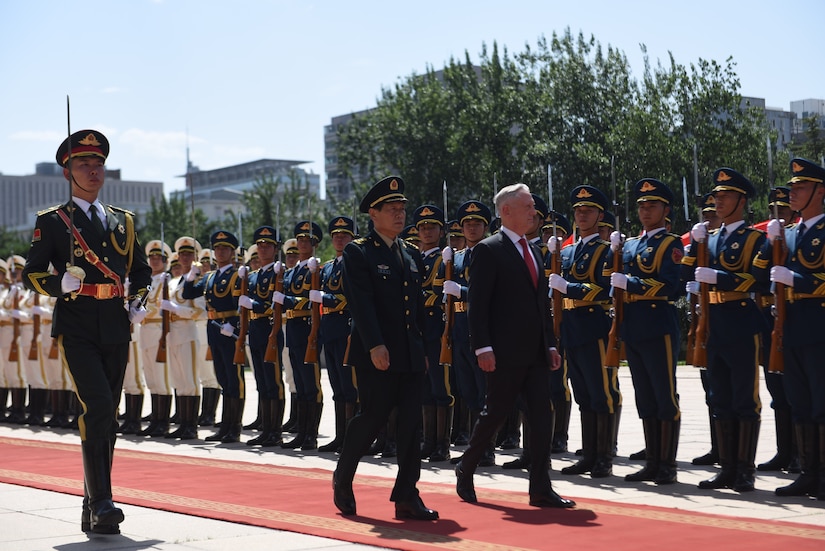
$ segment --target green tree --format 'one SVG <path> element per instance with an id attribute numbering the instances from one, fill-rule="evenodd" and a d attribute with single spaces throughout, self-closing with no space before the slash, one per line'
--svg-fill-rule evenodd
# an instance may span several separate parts
<path id="1" fill-rule="evenodd" d="M 147 213 L 143 224 L 139 224 L 140 241 L 144 244 L 151 240 L 161 238 L 161 226 L 167 244 L 172 248 L 177 238 L 191 235 L 193 230 L 192 215 L 189 203 L 183 198 L 175 198 L 167 199 L 164 195 L 158 200 L 152 197 L 150 209 Z M 204 248 L 209 247 L 209 237 L 217 228 L 215 223 L 208 221 L 206 215 L 199 209 L 195 209 L 194 216 L 195 229 L 197 233 L 195 237 Z"/>
<path id="2" fill-rule="evenodd" d="M 30 246 L 30 242 L 29 238 L 23 238 L 20 234 L 9 231 L 5 226 L 0 226 L 0 259 L 7 260 L 11 255 L 16 254 L 26 257 Z M 68 248 L 69 245 L 67 236 L 66 247 Z"/>

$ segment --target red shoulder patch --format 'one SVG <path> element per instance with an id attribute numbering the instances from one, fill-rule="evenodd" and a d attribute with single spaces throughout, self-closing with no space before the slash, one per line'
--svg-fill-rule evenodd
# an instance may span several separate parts
<path id="1" fill-rule="evenodd" d="M 40 241 L 41 237 L 41 230 L 38 228 L 36 228 L 33 233 L 32 242 L 36 242 Z"/>
<path id="2" fill-rule="evenodd" d="M 684 251 L 678 247 L 674 247 L 672 250 L 672 259 L 675 264 L 680 264 L 682 259 L 684 256 Z"/>

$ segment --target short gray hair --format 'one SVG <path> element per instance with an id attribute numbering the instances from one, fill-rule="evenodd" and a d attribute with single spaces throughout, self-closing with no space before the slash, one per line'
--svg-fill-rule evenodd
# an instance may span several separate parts
<path id="1" fill-rule="evenodd" d="M 529 187 L 523 183 L 517 183 L 503 187 L 494 197 L 494 204 L 497 214 L 500 210 L 501 206 L 508 202 L 512 197 L 523 191 L 531 194 Z"/>

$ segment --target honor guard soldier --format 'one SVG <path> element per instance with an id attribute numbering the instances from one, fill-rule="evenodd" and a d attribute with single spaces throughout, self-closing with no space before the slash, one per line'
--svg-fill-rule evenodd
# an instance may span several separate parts
<path id="1" fill-rule="evenodd" d="M 420 473 L 419 428 L 421 423 L 422 393 L 425 382 L 426 362 L 423 332 L 425 312 L 422 290 L 423 268 L 420 253 L 398 237 L 404 226 L 405 210 L 404 182 L 400 177 L 390 176 L 376 183 L 360 202 L 360 212 L 369 214 L 374 226 L 367 235 L 348 244 L 344 251 L 343 270 L 344 290 L 352 315 L 351 339 L 349 361 L 356 371 L 362 412 L 353 418 L 346 432 L 343 448 L 333 478 L 334 504 L 345 515 L 356 515 L 356 504 L 352 488 L 352 483 L 360 458 L 388 419 L 391 410 L 397 409 L 398 472 L 390 500 L 395 502 L 396 519 L 436 520 L 439 513 L 424 506 L 416 486 Z"/>
<path id="2" fill-rule="evenodd" d="M 351 318 L 346 297 L 343 292 L 343 249 L 355 238 L 355 224 L 352 219 L 344 216 L 338 216 L 329 221 L 328 230 L 336 256 L 321 267 L 321 290 L 310 290 L 310 300 L 321 305 L 323 309 L 319 334 L 319 347 L 323 347 L 325 362 L 330 384 L 332 388 L 335 413 L 335 436 L 332 441 L 318 448 L 320 452 L 340 452 L 348 423 L 355 414 L 358 397 L 352 367 L 344 363 L 351 322 Z"/>
<path id="3" fill-rule="evenodd" d="M 485 375 L 478 367 L 475 355 L 471 349 L 469 329 L 467 318 L 467 295 L 473 247 L 484 238 L 492 217 L 490 209 L 480 201 L 472 200 L 464 203 L 458 208 L 456 216 L 463 231 L 467 247 L 453 254 L 453 279 L 444 281 L 443 294 L 455 297 L 453 304 L 454 310 L 453 333 L 453 365 L 456 375 L 457 386 L 463 402 L 469 410 L 469 431 L 471 431 L 484 407 L 487 392 Z M 495 434 L 493 440 L 485 451 L 479 465 L 485 467 L 494 466 Z"/>
<path id="4" fill-rule="evenodd" d="M 79 420 L 84 472 L 84 504 L 81 522 L 82 530 L 100 533 L 119 533 L 119 525 L 124 519 L 123 511 L 113 505 L 111 489 L 111 469 L 117 424 L 116 416 L 128 354 L 131 322 L 137 324 L 145 313 L 140 301 L 151 280 L 151 272 L 136 234 L 132 213 L 100 202 L 98 194 L 105 182 L 104 164 L 109 152 L 109 141 L 97 130 L 83 130 L 69 136 L 58 149 L 56 159 L 71 186 L 73 196 L 68 203 L 39 213 L 22 281 L 29 289 L 58 298 L 53 315 L 52 336 L 57 337 L 63 360 L 71 375 L 79 401 L 84 409 Z M 130 283 L 130 296 L 124 297 L 124 282 L 128 276 Z M 58 270 L 57 275 L 49 271 L 50 264 Z M 129 310 L 124 309 L 124 298 L 130 303 Z"/>
<path id="5" fill-rule="evenodd" d="M 169 380 L 168 365 L 166 361 L 158 362 L 158 351 L 162 330 L 162 322 L 163 314 L 161 309 L 162 291 L 165 282 L 168 259 L 171 254 L 171 248 L 159 240 L 151 240 L 146 244 L 145 251 L 152 274 L 152 283 L 146 302 L 147 314 L 142 322 L 139 335 L 141 352 L 141 363 L 151 399 L 151 415 L 149 425 L 135 434 L 157 438 L 165 436 L 169 428 L 173 390 Z"/>
<path id="6" fill-rule="evenodd" d="M 240 293 L 240 281 L 238 272 L 233 263 L 238 242 L 237 237 L 228 231 L 219 230 L 211 235 L 210 240 L 217 268 L 201 277 L 201 268 L 194 264 L 185 277 L 181 297 L 185 299 L 195 299 L 204 295 L 208 319 L 207 336 L 212 355 L 215 374 L 222 389 L 223 401 L 221 425 L 219 431 L 204 440 L 212 442 L 233 443 L 240 441 L 241 425 L 245 395 L 245 386 L 243 374 L 243 365 L 234 363 L 235 342 L 239 323 L 238 297 Z"/>
<path id="7" fill-rule="evenodd" d="M 413 214 L 413 222 L 419 233 L 422 262 L 424 267 L 423 284 L 424 305 L 426 314 L 423 331 L 425 348 L 428 361 L 427 379 L 424 386 L 424 399 L 422 411 L 423 427 L 423 443 L 421 449 L 421 458 L 434 462 L 450 460 L 450 433 L 452 425 L 454 400 L 450 383 L 450 366 L 440 363 L 441 341 L 445 327 L 442 293 L 444 274 L 443 254 L 440 246 L 444 231 L 444 214 L 441 208 L 428 204 L 418 207 Z"/>
<path id="8" fill-rule="evenodd" d="M 288 420 L 283 423 L 282 430 L 292 433 L 297 433 L 297 390 L 295 384 L 292 366 L 290 361 L 288 343 L 286 339 L 286 315 L 284 312 L 282 323 L 282 333 L 284 333 L 284 346 L 281 352 L 282 368 L 285 383 L 290 395 L 290 410 Z M 285 241 L 282 247 L 283 257 L 283 261 L 281 269 L 287 271 L 291 269 L 298 263 L 299 256 L 296 238 L 290 238 Z"/>
<path id="9" fill-rule="evenodd" d="M 791 407 L 786 396 L 783 373 L 770 372 L 769 359 L 771 355 L 771 335 L 774 324 L 773 308 L 774 302 L 772 294 L 765 293 L 757 296 L 757 304 L 761 309 L 766 321 L 766 329 L 762 336 L 762 349 L 761 356 L 765 383 L 771 397 L 771 407 L 774 411 L 777 452 L 769 461 L 757 465 L 757 471 L 778 471 L 787 470 L 792 473 L 800 473 L 800 467 L 791 414 Z M 769 190 L 768 217 L 784 221 L 785 226 L 792 224 L 795 216 L 789 204 L 790 191 L 788 187 L 781 186 Z"/>
<path id="10" fill-rule="evenodd" d="M 407 242 L 411 245 L 418 249 L 420 240 L 418 233 L 418 229 L 413 225 L 409 225 L 405 227 L 400 236 L 400 238 Z"/>
<path id="11" fill-rule="evenodd" d="M 461 225 L 455 219 L 447 222 L 447 226 L 448 230 L 447 233 L 448 245 L 455 250 L 461 250 L 466 247 L 466 243 Z"/>
<path id="12" fill-rule="evenodd" d="M 642 234 L 622 244 L 623 237 L 616 231 L 611 236 L 611 257 L 605 265 L 606 273 L 612 272 L 612 254 L 622 254 L 623 272 L 611 273 L 611 287 L 624 290 L 624 313 L 620 334 L 625 347 L 635 392 L 637 409 L 643 423 L 646 455 L 645 468 L 624 478 L 628 481 L 653 481 L 658 484 L 671 484 L 676 482 L 676 460 L 681 416 L 676 389 L 676 369 L 680 339 L 678 316 L 674 302 L 681 292 L 679 276 L 680 263 L 684 253 L 680 238 L 665 231 L 665 220 L 673 200 L 673 194 L 667 185 L 655 179 L 645 178 L 636 183 L 635 190 L 639 218 L 643 228 Z"/>
<path id="13" fill-rule="evenodd" d="M 806 159 L 794 158 L 790 164 L 792 175 L 789 185 L 790 208 L 801 216 L 799 222 L 787 228 L 778 220 L 770 220 L 767 229 L 769 241 L 765 244 L 754 262 L 754 275 L 762 281 L 770 280 L 775 286 L 784 285 L 786 316 L 781 327 L 783 335 L 784 384 L 791 410 L 800 456 L 801 474 L 792 484 L 775 489 L 776 494 L 782 496 L 815 496 L 820 500 L 825 500 L 825 391 L 825 379 L 822 375 L 822 361 L 825 338 L 820 330 L 825 320 L 825 216 L 822 209 L 825 196 L 825 169 Z M 772 252 L 780 237 L 784 238 L 787 254 L 782 264 L 772 262 Z"/>
<path id="14" fill-rule="evenodd" d="M 260 445 L 264 447 L 272 447 L 281 444 L 281 428 L 285 403 L 284 388 L 280 362 L 267 362 L 265 358 L 269 343 L 269 337 L 272 327 L 272 303 L 271 298 L 276 276 L 281 268 L 280 263 L 276 264 L 276 252 L 279 245 L 276 229 L 267 225 L 256 228 L 253 238 L 260 266 L 249 274 L 247 294 L 239 297 L 239 307 L 249 310 L 249 344 L 253 369 L 257 387 L 261 425 L 261 434 L 245 443 L 249 445 Z"/>
<path id="15" fill-rule="evenodd" d="M 6 312 L 7 320 L 3 350 L 5 369 L 5 379 L 11 391 L 11 407 L 9 415 L 5 421 L 12 424 L 26 424 L 26 405 L 27 387 L 25 363 L 27 358 L 23 347 L 21 315 L 19 308 L 20 301 L 24 299 L 25 291 L 22 284 L 22 264 L 14 259 L 16 255 L 12 255 L 6 261 L 9 272 L 9 286 L 1 308 Z"/>
<path id="16" fill-rule="evenodd" d="M 555 236 L 563 241 L 572 233 L 572 227 L 568 219 L 562 214 L 555 211 L 550 211 L 546 218 L 542 227 L 542 240 L 545 244 L 553 235 L 554 227 L 556 232 Z M 546 265 L 545 270 L 549 269 Z"/>
<path id="17" fill-rule="evenodd" d="M 549 286 L 564 295 L 561 337 L 565 361 L 580 409 L 582 432 L 582 458 L 575 464 L 561 470 L 565 474 L 579 474 L 590 473 L 594 479 L 612 475 L 612 460 L 617 412 L 621 405 L 621 395 L 618 388 L 617 369 L 604 369 L 604 353 L 611 324 L 610 315 L 609 277 L 604 274 L 604 265 L 609 254 L 609 243 L 599 239 L 599 224 L 608 205 L 607 199 L 601 191 L 591 186 L 584 185 L 573 188 L 570 199 L 580 240 L 561 249 L 561 274 L 549 274 Z M 552 250 L 559 242 L 551 238 L 547 247 Z"/>
<path id="18" fill-rule="evenodd" d="M 198 419 L 198 425 L 210 427 L 214 425 L 218 403 L 220 399 L 221 389 L 217 379 L 208 340 L 207 328 L 210 321 L 205 315 L 196 320 L 196 325 L 199 347 L 197 358 L 198 373 L 202 394 L 201 413 Z M 212 261 L 212 250 L 204 247 L 196 257 L 201 274 L 214 269 Z M 204 296 L 194 299 L 201 309 L 206 310 Z M 188 272 L 188 270 L 184 272 L 184 277 Z"/>
<path id="19" fill-rule="evenodd" d="M 200 407 L 200 382 L 198 374 L 198 353 L 199 347 L 196 320 L 205 316 L 204 298 L 188 299 L 183 297 L 184 276 L 191 270 L 196 254 L 200 254 L 201 246 L 193 237 L 184 236 L 177 239 L 174 245 L 182 275 L 178 275 L 167 282 L 169 298 L 161 302 L 161 309 L 169 314 L 170 320 L 167 341 L 168 367 L 172 385 L 177 396 L 179 428 L 165 436 L 189 441 L 198 438 L 198 414 Z"/>
<path id="20" fill-rule="evenodd" d="M 305 363 L 306 352 L 311 331 L 312 311 L 312 303 L 309 299 L 312 275 L 314 271 L 320 268 L 318 259 L 313 256 L 315 248 L 323 238 L 322 230 L 317 223 L 305 220 L 297 223 L 294 229 L 299 255 L 299 262 L 284 275 L 284 293 L 275 292 L 273 298 L 275 302 L 282 304 L 286 312 L 286 344 L 288 348 L 297 392 L 297 426 L 298 432 L 295 438 L 281 445 L 287 449 L 317 450 L 317 437 L 323 404 L 323 395 L 320 383 L 320 366 L 318 362 Z"/>
<path id="21" fill-rule="evenodd" d="M 261 264 L 257 248 L 257 244 L 253 243 L 247 250 L 245 254 L 245 263 L 249 268 L 250 272 L 257 270 L 261 267 Z"/>
<path id="22" fill-rule="evenodd" d="M 707 284 L 709 311 L 700 313 L 708 316 L 707 363 L 709 408 L 713 416 L 721 471 L 710 479 L 699 483 L 699 489 L 731 488 L 739 492 L 754 491 L 754 460 L 760 425 L 761 403 L 759 399 L 759 335 L 765 331 L 765 322 L 750 293 L 767 291 L 767 285 L 757 283 L 751 272 L 752 261 L 765 241 L 764 233 L 746 225 L 743 216 L 748 201 L 755 193 L 752 183 L 738 171 L 725 167 L 716 170 L 713 175 L 714 187 L 711 192 L 715 200 L 716 213 L 722 223 L 718 231 L 708 232 L 705 223 L 697 223 L 691 230 L 692 243 L 689 253 L 682 259 L 682 277 L 687 283 L 688 293 L 700 294 L 700 284 Z M 707 243 L 708 266 L 700 266 L 697 259 L 697 242 Z"/>
<path id="23" fill-rule="evenodd" d="M 9 291 L 8 266 L 5 260 L 0 258 L 0 350 L 10 350 L 10 345 L 12 337 L 11 326 L 11 316 L 5 308 L 5 301 Z M 8 408 L 9 387 L 7 383 L 6 374 L 6 368 L 9 356 L 5 353 L 0 353 L 0 422 L 5 422 Z"/>
<path id="24" fill-rule="evenodd" d="M 603 215 L 602 220 L 600 220 L 598 225 L 599 239 L 609 242 L 611 233 L 616 230 L 616 218 L 615 214 L 606 210 L 602 213 Z"/>

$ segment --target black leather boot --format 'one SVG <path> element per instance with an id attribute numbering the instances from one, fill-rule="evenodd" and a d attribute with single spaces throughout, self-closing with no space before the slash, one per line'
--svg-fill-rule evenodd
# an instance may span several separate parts
<path id="1" fill-rule="evenodd" d="M 759 432 L 761 421 L 758 419 L 750 419 L 748 420 L 739 420 L 739 434 L 737 450 L 737 467 L 736 478 L 733 485 L 733 489 L 738 492 L 747 492 L 755 490 L 755 474 L 756 468 L 754 463 Z"/>
<path id="2" fill-rule="evenodd" d="M 177 437 L 181 440 L 191 440 L 198 439 L 198 414 L 200 407 L 200 396 L 185 396 L 182 402 L 182 415 L 184 415 L 181 425 L 181 434 Z"/>
<path id="3" fill-rule="evenodd" d="M 51 428 L 62 428 L 68 423 L 67 398 L 65 391 L 59 390 L 51 390 L 52 418 L 44 425 Z"/>
<path id="4" fill-rule="evenodd" d="M 645 443 L 645 466 L 639 471 L 629 474 L 625 476 L 625 481 L 633 482 L 646 481 L 654 481 L 658 475 L 659 465 L 660 441 L 660 434 L 661 424 L 658 419 L 642 419 Z"/>
<path id="5" fill-rule="evenodd" d="M 757 471 L 781 471 L 787 469 L 790 465 L 793 458 L 793 435 L 794 431 L 791 417 L 791 413 L 789 409 L 775 409 L 774 414 L 777 448 L 776 454 L 768 461 L 757 466 Z"/>
<path id="6" fill-rule="evenodd" d="M 675 484 L 677 480 L 677 468 L 676 457 L 680 432 L 680 420 L 673 421 L 661 421 L 660 430 L 660 444 L 659 469 L 654 482 L 659 485 Z"/>
<path id="7" fill-rule="evenodd" d="M 582 442 L 582 457 L 574 464 L 560 470 L 562 474 L 576 475 L 590 472 L 593 468 L 596 462 L 597 426 L 597 417 L 594 411 L 583 410 L 580 412 L 581 418 Z"/>
<path id="8" fill-rule="evenodd" d="M 261 443 L 261 447 L 272 447 L 279 446 L 283 443 L 282 436 L 282 427 L 285 404 L 285 400 L 281 399 L 272 400 L 272 408 L 270 412 L 272 417 L 271 422 L 272 429 L 271 429 L 269 438 Z"/>
<path id="9" fill-rule="evenodd" d="M 201 426 L 213 426 L 215 422 L 215 417 L 218 403 L 221 391 L 220 389 L 204 387 L 202 390 L 202 398 L 201 413 L 198 419 L 198 424 Z"/>
<path id="10" fill-rule="evenodd" d="M 27 389 L 25 388 L 10 388 L 11 398 L 11 407 L 10 412 L 5 421 L 12 424 L 22 424 L 26 421 L 25 410 L 25 405 Z"/>
<path id="11" fill-rule="evenodd" d="M 297 432 L 295 437 L 290 441 L 282 443 L 281 447 L 285 449 L 297 449 L 302 445 L 306 437 L 307 424 L 309 403 L 301 401 L 297 403 L 297 410 L 296 414 L 297 422 L 296 426 Z"/>
<path id="12" fill-rule="evenodd" d="M 801 467 L 801 473 L 792 484 L 775 489 L 775 494 L 779 496 L 794 496 L 817 495 L 819 483 L 819 427 L 812 423 L 794 424 L 798 444 Z"/>
<path id="13" fill-rule="evenodd" d="M 45 410 L 48 393 L 48 389 L 30 388 L 29 391 L 29 412 L 24 422 L 26 424 L 32 426 L 43 426 L 45 422 Z"/>
<path id="14" fill-rule="evenodd" d="M 310 451 L 318 449 L 317 440 L 320 422 L 323 409 L 323 402 L 308 402 L 308 410 L 306 434 L 305 438 L 300 447 L 301 451 Z"/>
<path id="15" fill-rule="evenodd" d="M 429 462 L 441 462 L 450 460 L 451 456 L 450 451 L 450 431 L 452 426 L 453 416 L 453 406 L 437 406 L 435 411 L 436 419 L 436 435 L 435 448 L 428 458 Z"/>
<path id="16" fill-rule="evenodd" d="M 257 415 L 255 420 L 248 424 L 243 426 L 243 430 L 258 430 L 262 429 L 263 425 L 263 421 L 264 415 L 262 411 L 263 407 L 262 401 L 259 399 L 258 406 Z"/>
<path id="17" fill-rule="evenodd" d="M 158 414 L 156 420 L 156 424 L 153 430 L 149 432 L 148 436 L 152 438 L 164 438 L 169 431 L 171 408 L 173 399 L 173 395 L 158 395 Z"/>
<path id="18" fill-rule="evenodd" d="M 6 418 L 8 411 L 7 402 L 8 404 L 9 388 L 7 387 L 0 387 L 0 422 L 4 422 Z"/>
<path id="19" fill-rule="evenodd" d="M 244 404 L 244 400 L 237 397 L 233 397 L 229 399 L 229 418 L 221 420 L 225 423 L 228 423 L 227 432 L 225 436 L 220 440 L 222 444 L 227 444 L 240 442 L 240 438 L 242 430 L 242 419 Z"/>
<path id="20" fill-rule="evenodd" d="M 571 412 L 571 401 L 567 400 L 557 400 L 553 402 L 553 408 L 555 412 L 553 437 L 552 442 L 551 453 L 562 453 L 567 452 L 568 448 L 567 446 L 568 438 L 569 424 Z"/>
<path id="21" fill-rule="evenodd" d="M 519 440 L 520 440 L 519 425 L 520 411 L 515 405 L 508 415 L 499 433 L 496 444 L 500 449 L 505 450 L 515 449 L 519 447 Z"/>
<path id="22" fill-rule="evenodd" d="M 437 424 L 436 417 L 436 406 L 428 404 L 422 406 L 422 427 L 423 439 L 420 451 L 420 458 L 424 459 L 429 457 L 435 449 L 436 441 Z"/>
<path id="23" fill-rule="evenodd" d="M 149 425 L 142 430 L 137 431 L 135 435 L 142 436 L 148 436 L 157 431 L 158 425 L 158 419 L 160 412 L 160 395 L 156 394 L 150 394 L 151 410 L 149 422 Z"/>
<path id="24" fill-rule="evenodd" d="M 224 396 L 222 402 L 222 411 L 221 416 L 223 421 L 220 426 L 218 432 L 205 438 L 205 442 L 220 442 L 229 432 L 229 413 L 230 406 L 229 405 L 230 399 Z"/>
<path id="25" fill-rule="evenodd" d="M 294 434 L 297 433 L 298 423 L 298 403 L 297 394 L 291 392 L 290 397 L 290 407 L 288 420 L 282 424 L 282 431 Z"/>
<path id="26" fill-rule="evenodd" d="M 111 442 L 107 440 L 86 440 L 81 443 L 83 460 L 85 486 L 88 493 L 89 527 L 92 532 L 107 534 L 120 534 L 119 525 L 124 519 L 123 511 L 115 506 L 112 500 L 111 481 Z"/>
<path id="27" fill-rule="evenodd" d="M 716 464 L 720 461 L 718 449 L 718 437 L 717 432 L 714 427 L 714 422 L 712 410 L 708 408 L 709 421 L 710 425 L 711 449 L 705 454 L 695 458 L 690 462 L 694 465 L 703 466 L 708 466 Z"/>
<path id="28" fill-rule="evenodd" d="M 598 413 L 595 416 L 595 462 L 590 472 L 592 478 L 604 478 L 612 475 L 612 467 L 614 444 L 616 414 Z"/>
<path id="29" fill-rule="evenodd" d="M 346 403 L 341 401 L 334 401 L 335 429 L 335 435 L 333 440 L 317 448 L 319 452 L 337 452 L 340 448 L 343 442 L 343 438 L 346 427 Z"/>
<path id="30" fill-rule="evenodd" d="M 141 430 L 140 421 L 144 399 L 143 394 L 131 395 L 133 394 L 125 394 L 125 417 L 124 421 L 116 431 L 120 434 L 136 434 Z"/>
<path id="31" fill-rule="evenodd" d="M 251 439 L 246 442 L 247 446 L 259 445 L 271 438 L 273 416 L 272 415 L 273 400 L 259 398 L 258 406 L 258 413 L 261 419 L 260 427 L 262 432 L 256 437 Z M 247 430 L 248 425 L 244 425 L 244 429 Z"/>
<path id="32" fill-rule="evenodd" d="M 738 421 L 729 419 L 719 420 L 714 420 L 714 429 L 716 432 L 719 461 L 721 468 L 720 472 L 708 480 L 702 481 L 697 485 L 701 489 L 710 489 L 729 488 L 733 486 L 736 476 L 736 457 L 735 452 L 738 442 Z"/>

